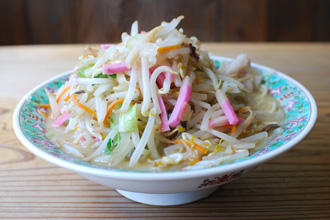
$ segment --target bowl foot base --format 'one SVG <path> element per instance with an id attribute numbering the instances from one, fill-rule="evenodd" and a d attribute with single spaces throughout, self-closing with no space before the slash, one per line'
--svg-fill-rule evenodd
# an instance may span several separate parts
<path id="1" fill-rule="evenodd" d="M 164 206 L 179 205 L 193 202 L 207 197 L 216 190 L 217 190 L 218 187 L 213 187 L 207 189 L 181 193 L 166 193 L 162 194 L 152 193 L 140 193 L 122 190 L 116 189 L 120 194 L 129 199 L 140 203 L 151 205 Z"/>

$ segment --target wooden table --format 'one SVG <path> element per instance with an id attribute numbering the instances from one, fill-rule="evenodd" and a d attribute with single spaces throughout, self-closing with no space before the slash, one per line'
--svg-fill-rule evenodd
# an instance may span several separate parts
<path id="1" fill-rule="evenodd" d="M 305 219 L 330 218 L 330 55 L 330 43 L 321 44 L 261 43 L 232 44 L 226 43 L 206 43 L 203 48 L 216 55 L 233 57 L 242 52 L 247 53 L 253 62 L 266 65 L 288 74 L 306 86 L 316 99 L 319 110 L 318 120 L 314 128 L 307 138 L 292 150 L 269 162 L 259 167 L 253 172 L 231 183 L 221 186 L 219 190 L 210 197 L 191 204 L 169 207 L 156 207 L 135 203 L 121 196 L 113 189 L 96 184 L 70 171 L 55 166 L 33 155 L 19 142 L 14 133 L 12 123 L 12 117 L 15 106 L 23 95 L 35 86 L 49 78 L 72 68 L 76 63 L 79 54 L 84 45 L 57 45 L 0 47 L 0 73 L 1 77 L 0 98 L 0 219 L 13 218 L 21 219 L 26 218 L 99 218 L 162 219 L 174 218 L 182 219 Z"/>

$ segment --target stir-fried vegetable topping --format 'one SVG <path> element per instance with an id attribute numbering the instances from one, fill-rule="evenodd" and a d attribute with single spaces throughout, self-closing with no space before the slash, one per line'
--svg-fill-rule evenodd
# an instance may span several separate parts
<path id="1" fill-rule="evenodd" d="M 267 94 L 267 89 L 261 85 L 262 75 L 250 65 L 250 61 L 244 53 L 231 62 L 223 62 L 218 69 L 206 51 L 201 50 L 200 43 L 196 37 L 186 37 L 181 29 L 176 28 L 184 16 L 180 16 L 169 23 L 165 22 L 149 31 L 139 31 L 137 22 L 133 23 L 131 33 L 123 33 L 121 44 L 102 44 L 100 49 L 85 48 L 74 71 L 68 80 L 55 92 L 45 89 L 50 103 L 37 104 L 45 110 L 39 110 L 51 120 L 51 127 L 63 128 L 64 136 L 53 137 L 71 154 L 88 161 L 105 165 L 135 169 L 143 169 L 148 166 L 155 170 L 170 169 L 182 169 L 186 170 L 214 166 L 248 156 L 253 150 L 270 142 L 282 132 L 281 121 L 284 117 L 284 112 L 277 102 Z"/>

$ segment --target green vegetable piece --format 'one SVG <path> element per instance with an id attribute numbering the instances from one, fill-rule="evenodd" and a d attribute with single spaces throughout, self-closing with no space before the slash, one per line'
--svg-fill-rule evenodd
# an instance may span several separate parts
<path id="1" fill-rule="evenodd" d="M 129 107 L 129 109 L 124 113 L 119 115 L 119 132 L 131 132 L 137 129 L 137 104 L 134 105 Z"/>
<path id="2" fill-rule="evenodd" d="M 93 66 L 95 64 L 89 64 L 91 65 L 84 66 L 76 73 L 78 77 L 82 78 L 86 78 L 85 71 Z"/>
<path id="3" fill-rule="evenodd" d="M 105 155 L 109 155 L 111 153 L 111 149 L 112 141 L 110 138 L 107 144 L 107 147 L 105 148 L 104 153 Z"/>
<path id="4" fill-rule="evenodd" d="M 117 133 L 115 137 L 113 139 L 113 147 L 117 147 L 121 139 L 120 133 Z"/>
<path id="5" fill-rule="evenodd" d="M 110 74 L 103 74 L 101 73 L 93 77 L 96 78 L 111 78 L 115 79 L 116 78 L 116 74 L 108 75 Z"/>
<path id="6" fill-rule="evenodd" d="M 121 139 L 120 133 L 117 133 L 113 139 L 110 138 L 107 144 L 107 148 L 104 150 L 104 154 L 109 155 L 118 145 Z"/>

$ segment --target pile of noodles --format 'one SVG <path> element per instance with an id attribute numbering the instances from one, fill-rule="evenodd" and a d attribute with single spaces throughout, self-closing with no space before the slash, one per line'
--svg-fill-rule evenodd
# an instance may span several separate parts
<path id="1" fill-rule="evenodd" d="M 282 133 L 281 122 L 285 115 L 278 102 L 270 97 L 266 87 L 261 84 L 262 78 L 261 74 L 250 66 L 250 61 L 244 53 L 229 63 L 223 63 L 218 70 L 206 51 L 200 50 L 200 43 L 196 37 L 187 38 L 177 26 L 184 17 L 180 16 L 169 23 L 164 22 L 148 32 L 143 31 L 139 32 L 137 22 L 133 23 L 130 34 L 122 33 L 122 43 L 101 45 L 100 49 L 85 47 L 73 74 L 56 92 L 45 90 L 49 99 L 49 116 L 51 123 L 49 128 L 62 129 L 66 136 L 57 135 L 50 129 L 48 133 L 51 139 L 71 154 L 87 161 L 104 164 L 114 167 L 119 166 L 133 168 L 145 163 L 154 170 L 166 169 L 182 169 L 186 170 L 213 166 L 246 157 L 252 152 L 268 144 Z"/>

